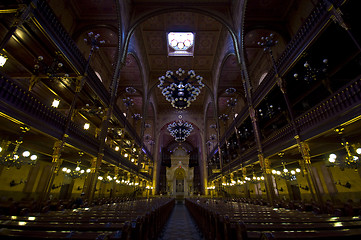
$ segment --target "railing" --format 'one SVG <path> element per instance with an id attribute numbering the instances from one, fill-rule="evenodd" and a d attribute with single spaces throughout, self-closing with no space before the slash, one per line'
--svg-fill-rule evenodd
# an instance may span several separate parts
<path id="1" fill-rule="evenodd" d="M 361 110 L 359 107 L 361 103 L 361 75 L 355 79 L 341 89 L 340 89 L 334 94 L 317 105 L 301 116 L 295 119 L 295 123 L 301 135 L 303 135 L 321 124 L 327 122 L 331 121 L 336 125 L 353 118 L 358 116 Z M 338 117 L 338 121 L 333 121 L 336 115 Z"/>
<path id="2" fill-rule="evenodd" d="M 24 123 L 29 126 L 40 130 L 45 133 L 58 139 L 60 139 L 64 131 L 66 121 L 66 117 L 54 109 L 43 104 L 38 100 L 29 92 L 23 89 L 14 83 L 13 80 L 4 75 L 0 71 L 0 111 Z M 96 156 L 98 152 L 99 141 L 92 135 L 84 130 L 73 122 L 71 122 L 68 132 L 69 136 L 66 140 L 67 143 L 86 151 L 92 155 Z M 138 167 L 126 160 L 120 155 L 120 154 L 105 146 L 104 159 L 117 165 L 121 165 L 125 168 L 134 172 L 138 172 Z M 138 173 L 148 180 L 151 179 L 149 175 L 144 173 Z"/>
<path id="3" fill-rule="evenodd" d="M 43 104 L 38 100 L 30 93 L 18 86 L 11 80 L 6 76 L 0 72 L 0 98 L 1 104 L 0 108 L 3 113 L 13 116 L 15 113 L 16 119 L 22 122 L 28 122 L 33 123 L 30 125 L 36 125 L 38 129 L 40 129 L 49 134 L 58 138 L 61 138 L 63 130 L 65 126 L 66 121 L 66 117 L 61 114 L 57 111 L 48 107 Z"/>
<path id="4" fill-rule="evenodd" d="M 33 10 L 35 19 L 39 22 L 41 26 L 44 30 L 67 58 L 68 58 L 80 73 L 83 73 L 86 65 L 86 60 L 80 51 L 75 43 L 70 37 L 64 28 L 60 23 L 52 10 L 45 1 L 36 0 L 36 8 Z M 105 105 L 109 105 L 109 93 L 96 75 L 93 69 L 89 67 L 87 72 L 87 76 L 88 80 L 87 83 Z M 135 131 L 131 125 L 126 121 L 124 121 L 124 117 L 123 114 L 119 114 L 120 112 L 119 108 L 115 107 L 116 116 L 121 122 L 126 122 L 126 126 L 127 130 L 130 135 L 137 143 L 140 146 L 145 150 L 149 158 L 153 160 L 152 156 L 150 152 L 142 142 L 140 138 Z"/>
<path id="5" fill-rule="evenodd" d="M 288 44 L 282 55 L 279 58 L 276 63 L 277 69 L 279 69 L 280 73 L 287 70 L 302 53 L 309 44 L 309 41 L 313 39 L 325 25 L 329 22 L 330 18 L 328 11 L 329 4 L 325 1 L 320 1 L 308 17 L 303 25 Z M 275 84 L 274 77 L 275 79 L 275 72 L 273 68 L 271 68 L 260 86 L 258 87 L 253 96 L 253 104 L 256 106 L 261 102 L 269 91 Z M 290 137 L 294 138 L 294 130 L 292 126 L 288 125 L 278 131 L 263 141 L 263 147 L 266 149 L 277 143 L 289 141 Z M 225 139 L 229 137 L 232 131 L 234 131 L 234 125 L 231 125 L 222 137 L 220 143 L 221 147 L 225 143 Z M 249 114 L 248 111 L 243 111 L 237 116 L 236 126 L 241 123 L 240 119 L 245 120 Z M 341 1 L 335 0 L 333 4 L 338 7 L 341 3 Z M 211 158 L 214 152 L 212 151 L 207 158 Z M 239 159 L 235 160 L 239 162 Z M 216 149 L 217 146 L 212 150 Z"/>
<path id="6" fill-rule="evenodd" d="M 352 81 L 336 92 L 331 96 L 320 103 L 301 116 L 295 119 L 295 125 L 298 130 L 301 137 L 305 140 L 317 135 L 323 131 L 330 129 L 345 122 L 360 116 L 361 112 L 361 75 Z M 269 155 L 276 153 L 288 146 L 295 144 L 295 133 L 294 128 L 290 123 L 273 134 L 262 142 L 263 151 Z M 248 150 L 239 158 L 223 167 L 223 172 L 233 171 L 238 167 L 241 162 L 245 163 L 245 161 L 251 163 L 257 160 L 257 152 L 255 147 Z M 210 180 L 214 179 L 220 174 L 215 174 L 209 177 Z"/>
<path id="7" fill-rule="evenodd" d="M 279 74 L 282 76 L 284 72 L 288 69 L 303 52 L 306 49 L 310 42 L 329 21 L 330 17 L 327 10 L 328 4 L 324 1 L 320 1 L 311 13 L 302 26 L 288 44 L 282 54 L 276 62 L 277 69 L 279 70 Z M 254 94 L 253 103 L 256 107 L 263 99 L 269 91 L 275 84 L 274 77 L 275 79 L 275 73 L 273 68 L 270 70 L 260 86 L 257 89 Z"/>
<path id="8" fill-rule="evenodd" d="M 41 27 L 46 33 L 54 43 L 61 51 L 71 62 L 78 71 L 83 75 L 86 65 L 86 60 L 80 51 L 75 43 L 58 20 L 52 9 L 48 5 L 46 1 L 37 0 L 35 3 L 36 7 L 33 11 L 34 16 L 36 20 L 40 23 Z M 91 67 L 89 67 L 87 71 L 87 76 L 89 80 L 87 83 L 91 88 L 97 95 L 105 105 L 109 105 L 109 94 L 108 92 Z"/>
<path id="9" fill-rule="evenodd" d="M 139 167 L 133 164 L 133 163 L 126 159 L 117 152 L 107 146 L 105 146 L 104 156 L 104 160 L 105 160 L 110 163 L 112 163 L 116 166 L 122 167 L 124 169 L 142 176 L 144 178 L 148 180 L 151 180 L 151 178 L 148 174 L 140 172 L 139 171 Z"/>
<path id="10" fill-rule="evenodd" d="M 153 161 L 153 158 L 150 152 L 147 148 L 143 143 L 142 139 L 141 139 L 125 117 L 122 113 L 118 107 L 116 107 L 115 109 L 114 107 L 113 115 L 119 120 L 121 124 L 124 124 L 124 127 L 129 134 L 135 141 L 135 143 L 144 149 L 148 157 Z"/>

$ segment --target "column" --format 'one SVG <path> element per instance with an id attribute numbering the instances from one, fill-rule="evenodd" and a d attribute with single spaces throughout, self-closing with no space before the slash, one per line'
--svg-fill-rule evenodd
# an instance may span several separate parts
<path id="1" fill-rule="evenodd" d="M 271 174 L 270 162 L 268 158 L 264 158 L 263 154 L 259 154 L 258 156 L 262 170 L 263 172 L 265 185 L 267 196 L 268 201 L 273 205 L 275 198 L 276 198 L 275 191 L 272 178 L 273 178 L 272 173 Z"/>
<path id="2" fill-rule="evenodd" d="M 91 161 L 91 168 L 90 166 L 91 171 L 90 172 L 86 178 L 84 184 L 83 190 L 85 199 L 87 199 L 90 203 L 93 199 L 98 175 L 98 168 L 101 166 L 98 166 L 98 160 L 99 156 L 97 157 L 93 157 Z"/>
<path id="3" fill-rule="evenodd" d="M 63 145 L 63 141 L 61 140 L 57 140 L 54 144 L 53 148 L 52 161 L 51 165 L 50 166 L 48 174 L 46 175 L 45 182 L 45 186 L 41 193 L 40 194 L 39 198 L 40 202 L 47 200 L 50 193 L 53 182 L 56 175 L 57 174 L 62 163 L 62 159 L 60 157 L 61 152 Z M 46 168 L 44 168 L 45 172 Z"/>
<path id="4" fill-rule="evenodd" d="M 309 147 L 307 143 L 301 141 L 299 136 L 296 136 L 295 138 L 297 142 L 299 150 L 301 154 L 303 159 L 300 163 L 300 165 L 302 169 L 302 171 L 305 176 L 310 187 L 310 191 L 312 196 L 312 199 L 320 203 L 322 207 L 323 203 L 321 193 L 318 187 L 318 185 L 315 177 L 311 168 L 311 163 L 309 151 L 310 151 Z"/>

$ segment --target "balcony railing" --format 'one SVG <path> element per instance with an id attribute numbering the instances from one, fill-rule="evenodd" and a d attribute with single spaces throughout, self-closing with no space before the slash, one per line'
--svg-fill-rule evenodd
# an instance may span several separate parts
<path id="1" fill-rule="evenodd" d="M 54 109 L 45 105 L 38 100 L 29 92 L 16 85 L 14 81 L 0 72 L 0 112 L 39 130 L 58 139 L 61 138 L 65 128 L 66 117 Z M 66 142 L 95 156 L 98 154 L 99 141 L 94 136 L 84 130 L 79 126 L 73 122 L 69 126 L 68 134 L 69 136 L 66 140 Z M 106 147 L 104 156 L 106 161 L 113 162 L 117 165 L 121 165 L 133 170 L 134 172 L 138 171 L 138 167 L 121 157 L 120 154 Z M 149 178 L 148 174 L 143 174 L 144 178 Z"/>
<path id="2" fill-rule="evenodd" d="M 361 75 L 352 81 L 336 92 L 331 96 L 320 103 L 299 117 L 295 119 L 295 124 L 302 139 L 305 140 L 337 126 L 345 122 L 353 119 L 361 115 Z M 262 142 L 263 151 L 268 156 L 274 154 L 283 149 L 295 144 L 295 130 L 290 123 L 263 141 Z M 245 152 L 244 154 L 224 167 L 222 171 L 227 172 L 235 170 L 240 167 L 240 163 L 249 164 L 258 160 L 256 147 L 253 147 Z M 208 178 L 212 180 L 220 174 L 214 174 Z"/>

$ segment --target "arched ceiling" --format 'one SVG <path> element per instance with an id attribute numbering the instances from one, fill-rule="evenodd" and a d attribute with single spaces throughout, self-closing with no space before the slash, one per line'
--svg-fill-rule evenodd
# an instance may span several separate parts
<path id="1" fill-rule="evenodd" d="M 225 22 L 229 21 L 232 8 L 237 5 L 228 0 L 185 0 L 181 1 L 155 0 L 150 1 L 140 0 L 129 1 L 129 11 L 136 14 L 128 19 L 142 19 L 133 32 L 129 45 L 133 54 L 128 54 L 125 64 L 121 71 L 119 86 L 119 93 L 123 92 L 126 87 L 133 86 L 138 90 L 148 87 L 149 93 L 141 92 L 142 96 L 134 94 L 132 96 L 134 103 L 133 112 L 141 113 L 143 104 L 147 103 L 146 96 L 151 94 L 156 116 L 150 106 L 145 107 L 147 120 L 156 120 L 154 129 L 162 129 L 167 122 L 175 121 L 180 113 L 185 116 L 184 120 L 193 122 L 201 128 L 205 127 L 204 131 L 209 131 L 208 126 L 204 126 L 204 120 L 214 121 L 215 115 L 215 110 L 213 106 L 205 110 L 212 98 L 210 92 L 217 93 L 216 99 L 218 115 L 225 113 L 229 114 L 230 110 L 227 101 L 232 97 L 238 99 L 238 105 L 244 97 L 240 68 L 236 55 L 227 53 L 230 49 L 228 45 L 233 42 L 230 34 L 224 35 L 228 28 L 216 20 L 221 14 L 222 8 Z M 192 69 L 204 78 L 203 82 L 209 87 L 202 89 L 201 93 L 188 109 L 180 112 L 175 110 L 165 99 L 157 87 L 159 77 L 165 74 L 168 69 L 174 71 L 180 68 L 187 70 Z M 269 0 L 247 1 L 245 32 L 248 32 L 267 24 L 276 28 L 280 22 L 284 21 L 287 16 L 287 12 L 293 5 L 293 1 Z M 116 28 L 115 4 L 112 0 L 98 1 L 89 1 L 82 0 L 72 2 L 71 6 L 80 21 L 77 29 L 85 29 L 95 23 L 108 24 Z M 167 52 L 167 43 L 166 34 L 170 31 L 191 31 L 195 33 L 194 56 L 190 57 L 168 57 Z M 261 51 L 254 43 L 265 31 L 257 31 L 257 34 L 246 34 L 246 50 L 248 62 L 257 62 Z M 111 36 L 104 35 L 106 42 L 104 51 L 114 61 L 114 53 L 117 47 L 114 43 L 114 38 L 110 39 Z M 232 95 L 226 94 L 225 90 L 231 87 L 235 88 L 237 93 Z M 215 76 L 214 68 L 219 66 L 221 68 L 218 72 L 219 76 Z M 190 138 L 191 143 L 196 145 L 196 138 Z M 215 14 L 215 18 L 211 18 L 210 14 Z M 141 78 L 145 73 L 145 79 Z M 208 115 L 204 118 L 203 113 Z M 150 17 L 145 17 L 148 13 Z M 151 15 L 152 10 L 155 14 Z"/>
<path id="2" fill-rule="evenodd" d="M 231 97 L 243 98 L 243 90 L 240 67 L 235 56 L 229 49 L 233 42 L 226 26 L 216 19 L 222 18 L 226 22 L 230 22 L 232 18 L 241 18 L 238 8 L 233 8 L 244 1 L 224 0 L 184 0 L 180 1 L 164 0 L 130 0 L 126 1 L 118 0 L 128 3 L 127 9 L 122 9 L 122 19 L 134 20 L 134 15 L 140 13 L 139 20 L 146 12 L 161 10 L 156 14 L 137 25 L 129 44 L 129 51 L 120 74 L 117 105 L 124 110 L 121 99 L 127 96 L 132 97 L 135 104 L 132 108 L 132 113 L 142 113 L 143 110 L 147 111 L 145 122 L 149 122 L 153 127 L 145 132 L 155 138 L 161 129 L 168 123 L 176 120 L 179 113 L 165 99 L 158 88 L 158 77 L 164 75 L 167 70 L 176 70 L 180 67 L 186 70 L 194 69 L 197 74 L 202 76 L 207 87 L 203 88 L 201 93 L 191 107 L 182 112 L 185 121 L 191 122 L 198 127 L 187 140 L 194 146 L 199 145 L 200 134 L 207 132 L 213 134 L 214 130 L 205 125 L 205 120 L 212 125 L 216 121 L 216 110 L 220 114 L 230 112 L 226 101 Z M 91 64 L 92 68 L 99 73 L 103 80 L 104 85 L 108 88 L 113 76 L 117 47 L 117 14 L 114 0 L 81 0 L 73 1 L 47 0 L 63 26 L 76 43 L 84 57 L 88 59 L 89 47 L 82 40 L 87 32 L 99 33 L 105 42 L 93 57 Z M 247 64 L 254 65 L 257 69 L 260 56 L 264 53 L 255 43 L 263 36 L 271 31 L 277 32 L 287 40 L 294 29 L 290 29 L 288 35 L 278 29 L 287 29 L 287 21 L 303 1 L 287 0 L 248 0 L 244 28 Z M 13 53 L 11 59 L 19 59 L 20 63 L 10 60 L 4 71 L 10 76 L 18 80 L 19 84 L 27 87 L 29 77 L 34 64 L 34 59 L 42 53 L 47 62 L 51 61 L 53 51 L 56 47 L 49 40 L 28 38 L 30 34 L 18 31 L 15 38 L 7 43 L 6 50 Z M 191 31 L 195 33 L 195 48 L 193 57 L 167 57 L 166 33 L 170 31 Z M 53 93 L 39 83 L 35 88 L 37 96 L 43 102 L 49 102 L 54 98 L 53 91 L 57 93 L 62 102 L 71 102 L 71 95 L 65 86 L 67 82 L 60 86 L 44 81 L 52 88 Z M 78 106 L 81 107 L 88 103 L 90 97 L 96 102 L 96 98 L 89 89 L 85 89 L 80 98 Z M 230 87 L 234 87 L 240 95 L 228 95 L 223 92 Z M 163 143 L 167 143 L 173 139 L 165 130 Z M 134 87 L 137 91 L 132 94 L 126 94 L 125 89 L 130 86 Z M 66 72 L 75 75 L 74 71 L 65 63 Z M 143 104 L 151 101 L 154 107 L 143 108 Z M 303 22 L 293 22 L 292 27 L 296 29 Z M 217 93 L 215 104 L 211 103 L 213 93 Z M 97 125 L 101 125 L 101 116 L 96 116 Z M 47 42 L 47 46 L 41 46 L 39 40 Z M 3 34 L 8 31 L 3 25 L 1 25 Z M 69 106 L 60 106 L 66 110 Z M 214 19 L 211 14 L 218 14 Z M 232 19 L 237 23 L 240 19 Z M 307 4 L 312 6 L 313 1 Z M 219 70 L 216 74 L 215 68 Z M 52 146 L 48 147 L 51 151 Z"/>

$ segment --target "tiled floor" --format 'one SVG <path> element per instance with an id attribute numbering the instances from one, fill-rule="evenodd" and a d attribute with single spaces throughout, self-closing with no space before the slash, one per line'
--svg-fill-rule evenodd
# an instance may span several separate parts
<path id="1" fill-rule="evenodd" d="M 176 204 L 174 209 L 160 236 L 157 240 L 202 240 L 204 239 L 198 229 L 194 221 L 191 217 L 187 209 L 184 204 Z"/>

